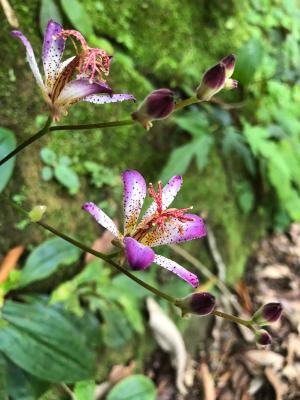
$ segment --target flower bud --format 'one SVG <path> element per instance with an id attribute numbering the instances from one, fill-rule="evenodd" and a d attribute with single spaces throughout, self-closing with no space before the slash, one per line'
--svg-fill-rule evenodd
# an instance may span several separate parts
<path id="1" fill-rule="evenodd" d="M 151 120 L 157 120 L 167 118 L 173 111 L 175 106 L 174 93 L 169 89 L 163 88 L 155 90 L 146 97 L 139 107 L 138 110 L 132 113 L 132 118 L 137 121 L 138 121 L 143 125 L 145 129 L 149 130 L 152 126 Z"/>
<path id="2" fill-rule="evenodd" d="M 230 78 L 232 75 L 234 71 L 236 58 L 234 54 L 230 54 L 222 59 L 221 62 L 225 65 L 226 77 L 226 78 Z"/>
<path id="3" fill-rule="evenodd" d="M 220 91 L 224 87 L 226 76 L 226 69 L 224 64 L 221 62 L 211 68 L 207 70 L 203 76 L 201 84 L 197 87 L 196 94 L 197 98 L 202 101 L 210 101 L 211 97 Z"/>
<path id="4" fill-rule="evenodd" d="M 211 313 L 215 307 L 216 302 L 215 297 L 211 294 L 207 292 L 200 292 L 198 293 L 194 293 L 184 298 L 176 300 L 176 306 L 180 307 L 183 315 L 189 313 L 196 314 L 202 316 L 207 315 Z"/>
<path id="5" fill-rule="evenodd" d="M 257 330 L 255 333 L 255 340 L 257 344 L 264 346 L 270 345 L 272 342 L 272 338 L 270 334 L 265 330 L 261 329 L 262 330 Z"/>
<path id="6" fill-rule="evenodd" d="M 38 206 L 34 206 L 32 210 L 30 211 L 28 215 L 31 222 L 37 222 L 41 220 L 47 208 L 45 205 L 36 205 Z"/>
<path id="7" fill-rule="evenodd" d="M 230 90 L 235 89 L 238 87 L 238 81 L 230 78 L 228 80 L 227 78 L 224 85 L 224 89 Z"/>
<path id="8" fill-rule="evenodd" d="M 283 309 L 281 304 L 280 303 L 272 302 L 273 303 L 268 303 L 266 304 L 256 311 L 252 318 L 253 322 L 254 322 L 258 325 L 266 325 L 270 324 L 279 320 L 282 314 Z"/>

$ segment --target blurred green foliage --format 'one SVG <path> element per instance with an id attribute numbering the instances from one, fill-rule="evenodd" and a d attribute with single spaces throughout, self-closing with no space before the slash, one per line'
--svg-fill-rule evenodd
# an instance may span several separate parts
<path id="1" fill-rule="evenodd" d="M 299 88 L 300 66 L 299 44 L 300 36 L 300 7 L 296 0 L 205 1 L 153 0 L 123 2 L 119 0 L 34 0 L 29 3 L 10 0 L 22 29 L 33 45 L 36 56 L 40 58 L 43 31 L 48 18 L 60 19 L 66 28 L 78 28 L 85 34 L 91 46 L 103 47 L 114 56 L 109 81 L 115 91 L 133 93 L 140 102 L 152 88 L 169 87 L 175 91 L 178 99 L 192 95 L 206 69 L 228 53 L 237 53 L 237 64 L 233 77 L 239 81 L 239 90 L 218 94 L 216 102 L 194 106 L 176 113 L 173 118 L 156 124 L 148 134 L 139 126 L 76 132 L 55 132 L 18 156 L 12 179 L 13 162 L 1 168 L 0 189 L 27 205 L 46 204 L 48 222 L 89 243 L 95 239 L 99 231 L 80 210 L 81 204 L 88 200 L 98 202 L 111 217 L 122 218 L 120 171 L 130 168 L 141 170 L 149 181 L 161 177 L 165 182 L 172 174 L 184 174 L 184 187 L 175 203 L 180 207 L 193 204 L 196 212 L 205 211 L 227 267 L 227 282 L 232 285 L 242 278 L 246 262 L 253 245 L 267 230 L 284 229 L 292 221 L 300 221 L 300 133 Z M 39 244 L 30 255 L 20 261 L 21 270 L 13 271 L 0 289 L 1 297 L 8 295 L 14 299 L 5 303 L 0 331 L 0 396 L 17 400 L 36 399 L 49 388 L 49 381 L 78 383 L 71 387 L 75 399 L 89 398 L 96 380 L 107 379 L 110 365 L 136 358 L 141 370 L 144 357 L 153 343 L 143 341 L 148 329 L 144 306 L 146 292 L 122 275 L 116 274 L 101 261 L 93 261 L 84 268 L 80 253 L 56 239 L 48 239 L 35 227 L 22 220 L 7 206 L 1 204 L 0 237 L 0 255 L 16 244 Z M 0 148 L 1 157 L 14 146 L 14 131 L 18 142 L 23 140 L 41 127 L 45 118 L 45 109 L 19 43 L 9 36 L 10 26 L 4 22 L 1 28 L 1 48 L 6 57 L 0 68 L 1 113 Z M 127 118 L 136 105 L 123 104 L 100 106 L 80 103 L 72 108 L 62 123 L 79 123 L 98 122 Z M 186 295 L 188 287 L 168 274 L 151 267 L 151 271 L 141 274 L 141 278 L 175 295 Z M 190 252 L 211 268 L 215 265 L 203 242 L 184 245 Z M 111 399 L 118 398 L 118 391 L 132 390 L 129 377 L 110 392 Z M 63 398 L 62 389 L 52 388 L 44 395 L 43 400 Z M 154 398 L 153 389 L 149 381 L 140 383 L 148 398 Z M 39 360 L 25 356 L 27 347 Z M 81 363 L 88 356 L 90 370 Z M 42 360 L 56 359 L 51 367 Z M 64 336 L 75 340 L 65 344 Z M 130 379 L 142 379 L 137 374 Z M 11 344 L 14 338 L 19 346 Z"/>

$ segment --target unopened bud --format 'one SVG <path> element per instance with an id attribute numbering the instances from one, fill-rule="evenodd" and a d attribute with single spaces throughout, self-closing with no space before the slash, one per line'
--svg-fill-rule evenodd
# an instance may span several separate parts
<path id="1" fill-rule="evenodd" d="M 256 311 L 252 318 L 253 322 L 260 326 L 268 325 L 277 321 L 281 318 L 282 313 L 283 309 L 281 304 L 280 303 L 272 302 L 273 303 L 268 303 L 266 304 Z"/>
<path id="2" fill-rule="evenodd" d="M 238 87 L 238 81 L 230 78 L 228 80 L 227 78 L 224 85 L 224 89 L 230 90 L 235 89 Z"/>
<path id="3" fill-rule="evenodd" d="M 31 222 L 37 222 L 41 220 L 47 208 L 45 205 L 36 205 L 38 206 L 34 206 L 32 210 L 30 211 L 28 215 Z"/>
<path id="4" fill-rule="evenodd" d="M 272 342 L 272 338 L 270 334 L 265 330 L 264 330 L 260 329 L 262 330 L 257 330 L 255 333 L 255 340 L 257 344 L 264 346 L 270 345 Z"/>
<path id="5" fill-rule="evenodd" d="M 177 299 L 175 304 L 181 308 L 183 315 L 191 313 L 196 314 L 202 316 L 210 314 L 214 310 L 216 301 L 214 296 L 208 292 L 201 292 L 197 293 L 193 293 L 193 294 L 181 299 Z"/>
<path id="6" fill-rule="evenodd" d="M 222 59 L 221 61 L 225 66 L 226 74 L 226 78 L 230 78 L 232 75 L 234 71 L 236 58 L 234 54 L 230 54 Z"/>
<path id="7" fill-rule="evenodd" d="M 196 91 L 197 98 L 202 101 L 208 101 L 217 93 L 224 87 L 226 76 L 226 72 L 225 65 L 220 62 L 211 68 L 207 70 L 203 76 L 201 84 L 198 87 Z"/>
<path id="8" fill-rule="evenodd" d="M 133 119 L 140 122 L 144 127 L 145 129 L 149 130 L 152 126 L 152 121 L 166 118 L 173 112 L 175 105 L 174 93 L 169 89 L 163 88 L 154 91 L 147 96 L 136 111 L 131 114 Z"/>

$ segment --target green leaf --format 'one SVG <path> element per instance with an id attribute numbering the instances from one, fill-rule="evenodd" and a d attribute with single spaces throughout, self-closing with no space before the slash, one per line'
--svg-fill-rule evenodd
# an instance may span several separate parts
<path id="1" fill-rule="evenodd" d="M 80 182 L 77 174 L 69 167 L 61 164 L 56 166 L 54 170 L 54 174 L 56 178 L 61 184 L 69 189 L 69 193 L 72 194 L 76 194 L 78 191 L 80 187 Z"/>
<path id="2" fill-rule="evenodd" d="M 251 82 L 254 77 L 256 71 L 260 66 L 262 62 L 264 53 L 264 49 L 261 41 L 257 38 L 253 38 L 244 45 L 237 53 L 237 62 L 235 68 L 234 76 L 237 80 L 243 84 L 247 84 L 247 83 Z"/>
<path id="3" fill-rule="evenodd" d="M 194 110 L 187 112 L 182 116 L 174 118 L 176 122 L 179 127 L 184 130 L 190 133 L 194 138 L 198 138 L 204 134 L 206 134 L 209 129 L 209 123 L 206 116 L 203 112 L 197 110 Z"/>
<path id="4" fill-rule="evenodd" d="M 241 209 L 245 214 L 248 214 L 253 208 L 255 199 L 252 187 L 249 182 L 245 181 L 241 181 L 241 182 L 236 183 L 235 188 L 237 195 L 238 202 Z"/>
<path id="5" fill-rule="evenodd" d="M 42 34 L 44 34 L 48 21 L 52 19 L 53 20 L 59 23 L 62 23 L 62 17 L 58 7 L 57 6 L 54 0 L 42 0 L 41 2 L 40 15 L 39 14 L 40 20 L 40 27 Z"/>
<path id="6" fill-rule="evenodd" d="M 205 168 L 208 162 L 208 158 L 210 153 L 211 147 L 214 141 L 213 137 L 210 135 L 206 134 L 196 141 L 193 142 L 194 146 L 194 153 L 195 151 L 197 165 L 200 172 Z"/>
<path id="7" fill-rule="evenodd" d="M 76 383 L 74 390 L 75 399 L 78 400 L 94 400 L 94 394 L 96 385 L 94 381 L 92 380 L 87 380 L 89 381 L 84 381 Z"/>
<path id="8" fill-rule="evenodd" d="M 131 375 L 120 382 L 114 386 L 107 396 L 107 400 L 156 400 L 156 389 L 154 384 L 152 380 L 143 375 Z"/>
<path id="9" fill-rule="evenodd" d="M 255 164 L 251 153 L 245 142 L 245 138 L 240 134 L 235 131 L 234 128 L 231 127 L 226 130 L 222 143 L 222 149 L 225 155 L 228 159 L 232 154 L 232 153 L 237 155 L 241 158 L 244 163 L 246 168 L 251 175 L 255 175 Z"/>
<path id="10" fill-rule="evenodd" d="M 47 166 L 46 166 L 42 168 L 42 173 L 41 171 L 42 178 L 44 181 L 48 181 L 52 179 L 53 175 L 53 169 L 51 167 Z"/>
<path id="11" fill-rule="evenodd" d="M 2 354 L 0 352 L 0 399 L 7 400 L 8 400 L 8 392 L 7 377 L 6 366 L 6 362 Z"/>
<path id="12" fill-rule="evenodd" d="M 57 162 L 57 157 L 56 153 L 52 150 L 48 148 L 42 148 L 40 152 L 41 159 L 42 159 L 44 163 L 49 165 L 54 167 Z"/>
<path id="13" fill-rule="evenodd" d="M 44 279 L 56 272 L 59 268 L 66 267 L 72 264 L 78 260 L 81 253 L 79 249 L 60 238 L 53 238 L 46 241 L 33 250 L 33 251 L 27 259 L 24 268 L 21 273 L 19 285 L 21 287 L 27 286 L 30 283 Z"/>
<path id="14" fill-rule="evenodd" d="M 161 181 L 168 181 L 172 176 L 177 175 L 181 175 L 185 173 L 194 155 L 194 143 L 193 141 L 189 143 L 179 147 L 173 150 L 161 174 Z"/>
<path id="15" fill-rule="evenodd" d="M 0 350 L 11 360 L 17 365 L 31 374 L 43 380 L 51 382 L 75 382 L 84 380 L 93 379 L 96 365 L 96 353 L 94 348 L 92 348 L 85 332 L 85 326 L 87 322 L 78 329 L 78 325 L 74 322 L 75 318 L 67 317 L 65 312 L 60 312 L 59 308 L 49 307 L 38 303 L 32 304 L 23 304 L 11 301 L 7 301 L 2 310 L 2 318 L 10 324 L 0 329 Z M 94 331 L 94 336 L 98 332 Z"/>
<path id="16" fill-rule="evenodd" d="M 41 396 L 49 387 L 49 383 L 41 380 L 29 374 L 23 370 L 18 367 L 13 363 L 9 359 L 6 364 L 8 379 L 8 391 L 11 398 L 15 400 L 35 400 Z"/>
<path id="17" fill-rule="evenodd" d="M 76 29 L 80 31 L 83 35 L 88 37 L 93 35 L 93 30 L 91 20 L 85 9 L 81 3 L 77 0 L 61 0 L 60 2 L 64 12 Z"/>
<path id="18" fill-rule="evenodd" d="M 10 130 L 5 128 L 0 127 L 0 160 L 4 158 L 8 154 L 16 147 L 16 141 L 14 133 Z M 0 167 L 0 192 L 2 192 L 6 186 L 12 174 L 15 162 L 15 157 L 14 157 L 8 161 Z"/>

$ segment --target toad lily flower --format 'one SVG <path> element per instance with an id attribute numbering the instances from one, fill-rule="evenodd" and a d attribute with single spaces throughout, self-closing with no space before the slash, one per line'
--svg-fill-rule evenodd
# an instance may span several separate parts
<path id="1" fill-rule="evenodd" d="M 133 169 L 123 172 L 122 176 L 124 188 L 123 202 L 124 208 L 124 234 L 120 233 L 113 221 L 99 208 L 93 203 L 89 202 L 83 205 L 83 209 L 89 212 L 99 224 L 110 231 L 115 237 L 119 244 L 123 249 L 129 265 L 134 270 L 145 270 L 153 262 L 174 273 L 194 287 L 198 287 L 199 283 L 197 276 L 187 270 L 177 263 L 163 256 L 155 254 L 151 247 L 196 239 L 206 235 L 205 225 L 199 216 L 185 213 L 192 207 L 179 209 L 173 208 L 168 208 L 181 188 L 182 182 L 182 176 L 173 176 L 163 189 L 160 181 L 158 184 L 158 189 L 156 193 L 152 184 L 149 184 L 148 194 L 154 200 L 139 222 L 139 218 L 147 191 L 146 183 L 142 175 Z"/>
<path id="2" fill-rule="evenodd" d="M 45 32 L 42 53 L 42 58 L 45 77 L 44 82 L 43 80 L 36 61 L 32 46 L 26 37 L 19 31 L 13 31 L 12 36 L 19 38 L 26 48 L 27 60 L 34 76 L 51 111 L 54 120 L 58 121 L 61 114 L 66 114 L 68 107 L 80 101 L 86 101 L 99 104 L 117 102 L 127 100 L 134 100 L 134 96 L 127 94 L 112 94 L 112 90 L 103 80 L 102 75 L 108 76 L 111 59 L 104 50 L 100 49 L 89 48 L 84 38 L 79 32 L 71 30 L 64 30 L 60 24 L 50 19 Z M 65 41 L 69 36 L 74 36 L 80 43 L 83 50 L 76 55 L 62 62 L 62 58 L 65 46 Z"/>

